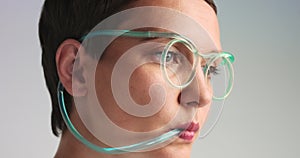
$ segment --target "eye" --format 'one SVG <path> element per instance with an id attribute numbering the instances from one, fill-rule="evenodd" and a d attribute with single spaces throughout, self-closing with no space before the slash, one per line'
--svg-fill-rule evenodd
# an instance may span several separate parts
<path id="1" fill-rule="evenodd" d="M 173 51 L 169 51 L 166 55 L 166 63 L 169 64 L 178 64 L 180 61 L 180 57 L 179 53 Z M 162 56 L 162 52 L 157 52 L 155 53 L 157 60 L 158 60 L 160 61 Z"/>
<path id="2" fill-rule="evenodd" d="M 208 72 L 209 76 L 210 74 L 217 75 L 219 74 L 219 69 L 218 68 L 214 66 L 210 66 Z"/>
<path id="3" fill-rule="evenodd" d="M 207 78 L 210 79 L 211 79 L 212 76 L 210 75 L 218 75 L 219 73 L 219 69 L 215 66 L 210 66 L 208 67 L 207 65 L 203 65 L 205 66 L 202 66 L 202 69 L 205 74 L 207 70 Z"/>
<path id="4" fill-rule="evenodd" d="M 172 52 L 168 52 L 166 56 L 166 62 L 170 62 L 172 59 L 174 55 L 174 53 Z"/>

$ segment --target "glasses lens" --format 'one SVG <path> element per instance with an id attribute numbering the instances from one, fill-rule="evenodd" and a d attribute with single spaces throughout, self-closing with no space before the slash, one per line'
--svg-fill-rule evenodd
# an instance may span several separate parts
<path id="1" fill-rule="evenodd" d="M 207 80 L 208 78 L 208 84 L 212 87 L 213 93 L 213 99 L 216 100 L 222 100 L 226 98 L 229 94 L 232 88 L 233 77 L 232 74 L 232 67 L 231 63 L 228 58 L 221 54 L 220 54 L 215 57 L 216 58 L 211 59 L 211 61 L 206 70 Z"/>
<path id="2" fill-rule="evenodd" d="M 162 61 L 163 71 L 166 78 L 169 83 L 173 86 L 179 88 L 183 88 L 187 86 L 192 80 L 195 74 L 195 63 L 197 63 L 197 59 L 191 49 L 187 44 L 180 40 L 174 40 L 170 41 L 165 48 L 162 55 Z"/>

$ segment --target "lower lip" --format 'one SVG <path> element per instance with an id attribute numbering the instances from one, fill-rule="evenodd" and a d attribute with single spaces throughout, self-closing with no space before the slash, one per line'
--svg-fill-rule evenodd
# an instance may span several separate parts
<path id="1" fill-rule="evenodd" d="M 194 136 L 195 136 L 195 132 L 191 131 L 184 131 L 180 133 L 179 138 L 183 139 L 187 141 L 189 141 L 193 140 Z"/>

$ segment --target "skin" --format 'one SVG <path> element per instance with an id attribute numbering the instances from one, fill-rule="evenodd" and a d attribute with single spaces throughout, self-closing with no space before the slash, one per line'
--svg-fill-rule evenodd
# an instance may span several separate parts
<path id="1" fill-rule="evenodd" d="M 149 103 L 150 99 L 148 91 L 150 86 L 154 83 L 161 83 L 167 91 L 167 98 L 164 107 L 157 113 L 151 117 L 141 118 L 130 115 L 119 108 L 112 96 L 110 84 L 112 71 L 117 61 L 124 51 L 129 49 L 133 45 L 137 44 L 138 40 L 117 40 L 108 48 L 97 66 L 95 78 L 95 84 L 97 92 L 97 96 L 105 112 L 114 123 L 123 128 L 133 131 L 140 132 L 152 130 L 161 127 L 172 119 L 177 110 L 183 107 L 179 101 L 182 91 L 169 87 L 159 72 L 157 66 L 150 64 L 146 64 L 137 68 L 132 75 L 129 81 L 129 86 L 130 94 L 135 102 L 142 105 Z M 90 90 L 87 85 L 93 84 L 88 77 L 93 73 L 88 71 L 89 63 L 85 62 L 93 59 L 88 56 L 76 56 L 81 44 L 78 41 L 71 39 L 66 39 L 57 50 L 56 60 L 59 77 L 67 92 L 74 96 L 85 97 L 85 100 L 88 104 L 89 100 L 87 96 Z M 88 158 L 105 157 L 109 158 L 120 157 L 129 157 L 133 158 L 138 157 L 162 157 L 166 158 L 179 157 L 185 158 L 190 157 L 191 149 L 195 138 L 191 141 L 186 141 L 178 137 L 174 142 L 162 148 L 155 150 L 139 153 L 128 153 L 120 155 L 108 155 L 94 151 L 80 143 L 67 129 L 62 136 L 55 158 L 64 158 L 68 157 L 77 158 L 83 157 Z M 221 50 L 219 34 L 219 28 L 217 18 L 213 10 L 205 1 L 199 0 L 192 0 L 188 1 L 182 0 L 139 0 L 128 6 L 128 8 L 140 6 L 158 6 L 167 7 L 178 10 L 187 15 L 202 25 L 209 33 L 218 50 Z M 205 120 L 212 98 L 211 90 L 206 84 L 201 67 L 200 63 L 193 86 L 198 86 L 199 90 L 199 100 L 195 100 L 196 104 L 197 112 L 192 120 L 194 122 L 202 125 Z M 72 121 L 81 132 L 95 143 L 101 146 L 107 146 L 98 141 L 90 134 L 81 121 L 76 110 L 72 110 L 70 116 Z M 80 58 L 79 66 L 73 70 L 74 62 L 76 58 Z M 76 78 L 72 81 L 72 76 L 75 71 L 80 77 Z M 215 50 L 216 48 L 205 48 L 208 50 Z M 76 89 L 72 89 L 72 84 L 75 85 Z M 188 88 L 183 91 L 191 91 Z"/>

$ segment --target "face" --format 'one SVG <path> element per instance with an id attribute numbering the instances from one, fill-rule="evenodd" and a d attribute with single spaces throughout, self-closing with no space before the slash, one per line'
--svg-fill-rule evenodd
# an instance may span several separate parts
<path id="1" fill-rule="evenodd" d="M 186 94 L 195 93 L 197 100 L 188 101 L 193 104 L 193 116 L 188 116 L 189 121 L 181 120 L 172 125 L 175 128 L 184 124 L 188 124 L 195 129 L 182 134 L 171 143 L 163 148 L 157 150 L 146 152 L 152 154 L 164 155 L 178 157 L 179 154 L 183 157 L 188 157 L 191 151 L 191 146 L 199 133 L 198 125 L 200 129 L 206 118 L 212 98 L 212 93 L 210 88 L 205 80 L 200 63 L 197 69 L 196 75 L 191 85 L 183 89 L 173 88 L 166 80 L 163 76 L 159 65 L 154 62 L 143 64 L 135 68 L 128 81 L 128 87 L 130 96 L 137 105 L 144 106 L 154 101 L 149 90 L 153 85 L 157 84 L 161 86 L 165 92 L 165 96 L 163 106 L 153 115 L 145 117 L 140 117 L 130 114 L 122 109 L 117 102 L 114 97 L 111 84 L 114 70 L 118 62 L 124 56 L 124 52 L 129 52 L 134 46 L 143 44 L 147 42 L 140 39 L 121 37 L 116 40 L 106 49 L 97 66 L 95 74 L 95 83 L 87 83 L 94 84 L 96 89 L 97 97 L 105 113 L 109 118 L 113 122 L 120 127 L 133 132 L 145 132 L 161 128 L 173 119 L 179 110 L 183 111 L 184 115 L 189 114 L 189 108 L 183 105 L 182 96 Z M 221 50 L 219 38 L 219 31 L 217 19 L 214 11 L 205 1 L 199 0 L 192 0 L 188 1 L 182 0 L 154 0 L 150 1 L 146 0 L 140 0 L 133 3 L 128 7 L 149 6 L 157 6 L 170 8 L 179 11 L 188 16 L 205 28 L 211 37 L 216 48 L 204 48 L 207 50 Z M 159 55 L 150 51 L 146 51 L 127 59 L 127 63 L 139 61 L 146 57 L 152 61 L 158 60 Z M 158 43 L 158 47 L 165 45 L 164 39 L 156 39 L 155 43 Z M 126 78 L 119 77 L 119 82 L 125 82 Z M 195 92 L 188 87 L 197 87 Z M 171 60 L 176 60 L 174 56 L 170 56 Z M 180 46 L 176 49 L 185 49 Z M 153 30 L 162 32 L 164 30 Z M 87 72 L 86 76 L 91 75 Z"/>

